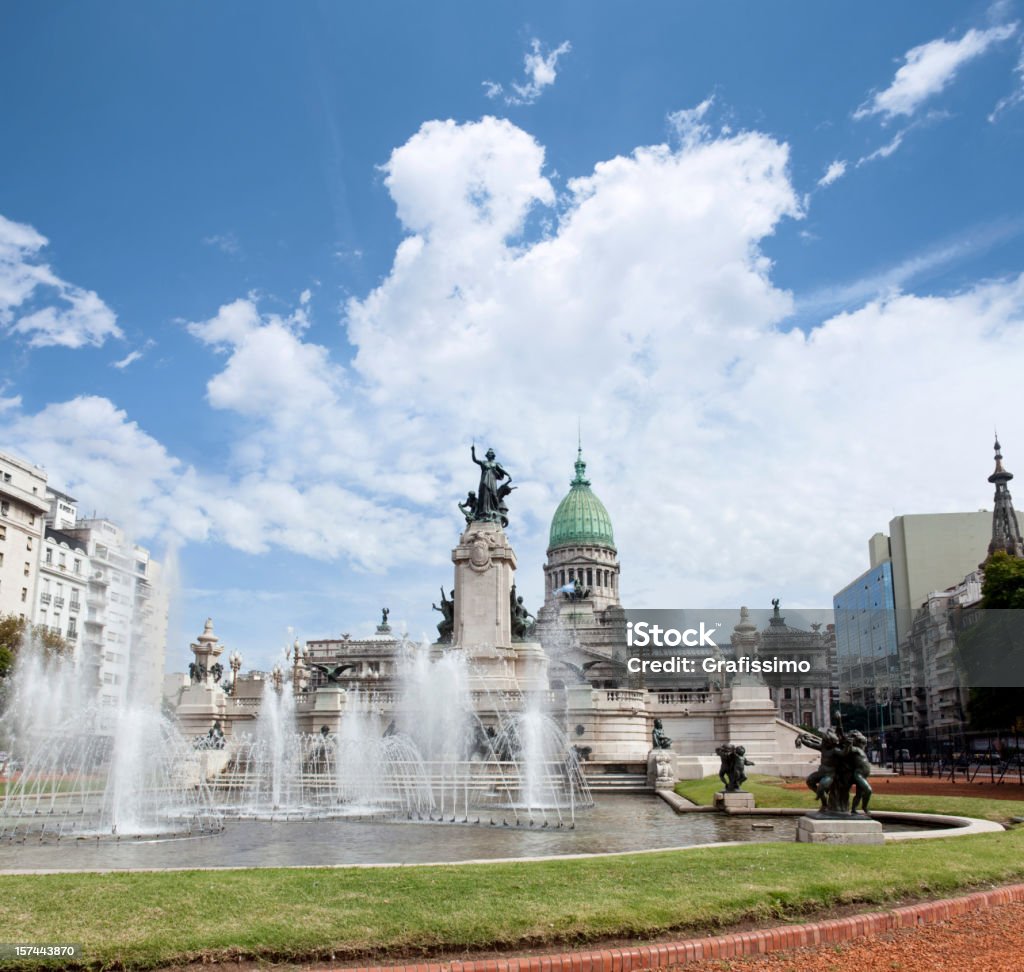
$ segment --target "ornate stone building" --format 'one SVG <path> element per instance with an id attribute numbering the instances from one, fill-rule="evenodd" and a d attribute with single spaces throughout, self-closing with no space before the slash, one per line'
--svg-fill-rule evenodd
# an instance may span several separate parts
<path id="1" fill-rule="evenodd" d="M 550 660 L 549 671 L 553 687 L 590 683 L 596 687 L 613 688 L 626 684 L 625 659 L 626 655 L 625 616 L 619 597 L 620 569 L 611 518 L 586 477 L 586 463 L 579 448 L 569 491 L 556 508 L 551 522 L 545 567 L 545 598 L 543 607 L 538 611 L 535 637 L 541 642 Z"/>
<path id="2" fill-rule="evenodd" d="M 780 659 L 809 663 L 810 671 L 803 672 L 768 673 L 764 677 L 782 718 L 789 723 L 806 727 L 821 727 L 830 725 L 831 671 L 828 632 L 815 623 L 810 631 L 789 627 L 780 611 L 779 603 L 775 601 L 773 614 L 767 628 L 760 633 L 758 652 L 762 658 L 775 657 Z"/>

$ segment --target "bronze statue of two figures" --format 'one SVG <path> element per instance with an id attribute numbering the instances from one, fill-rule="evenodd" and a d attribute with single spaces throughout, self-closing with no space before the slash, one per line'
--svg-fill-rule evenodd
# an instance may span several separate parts
<path id="1" fill-rule="evenodd" d="M 737 792 L 741 790 L 742 784 L 747 779 L 744 767 L 756 765 L 746 758 L 746 748 L 741 745 L 725 744 L 716 748 L 715 752 L 721 759 L 719 777 L 724 786 L 725 792 Z"/>
<path id="2" fill-rule="evenodd" d="M 855 814 L 859 806 L 866 815 L 872 791 L 867 781 L 870 771 L 870 764 L 865 751 L 866 737 L 858 731 L 847 733 L 831 728 L 821 737 L 801 732 L 794 743 L 798 747 L 805 746 L 820 751 L 821 757 L 819 768 L 806 778 L 807 786 L 814 792 L 821 803 L 821 811 L 839 814 Z M 856 788 L 852 806 L 849 797 L 851 786 Z"/>

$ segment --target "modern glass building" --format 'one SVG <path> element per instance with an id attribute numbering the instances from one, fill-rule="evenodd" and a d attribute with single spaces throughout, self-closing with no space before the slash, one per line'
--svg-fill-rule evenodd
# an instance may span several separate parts
<path id="1" fill-rule="evenodd" d="M 892 564 L 887 560 L 871 568 L 836 594 L 833 600 L 836 630 L 836 649 L 840 697 L 841 701 L 863 706 L 867 709 L 871 729 L 886 730 L 902 725 L 900 698 L 902 698 Z"/>

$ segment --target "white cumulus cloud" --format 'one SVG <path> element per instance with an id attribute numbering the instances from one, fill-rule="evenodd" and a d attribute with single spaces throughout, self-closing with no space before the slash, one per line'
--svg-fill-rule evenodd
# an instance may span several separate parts
<path id="1" fill-rule="evenodd" d="M 854 118 L 859 119 L 874 115 L 881 115 L 883 120 L 912 115 L 922 103 L 946 88 L 964 64 L 982 55 L 994 45 L 1012 37 L 1017 29 L 1017 23 L 994 26 L 986 30 L 970 29 L 958 40 L 936 39 L 910 49 L 904 56 L 904 62 L 897 71 L 891 84 L 883 90 L 875 93 L 855 111 Z"/>
<path id="2" fill-rule="evenodd" d="M 72 348 L 101 345 L 109 338 L 123 337 L 114 313 L 95 292 L 79 287 L 60 278 L 49 265 L 40 259 L 40 252 L 49 241 L 31 226 L 11 221 L 0 215 L 0 329 L 26 339 L 32 347 L 58 346 Z"/>
<path id="3" fill-rule="evenodd" d="M 356 352 L 351 362 L 311 339 L 305 298 L 290 315 L 267 313 L 252 294 L 189 326 L 216 363 L 207 384 L 208 403 L 230 423 L 225 448 L 194 467 L 176 458 L 105 399 L 77 399 L 30 415 L 14 400 L 6 410 L 17 450 L 52 469 L 75 492 L 119 497 L 149 531 L 172 524 L 184 538 L 216 540 L 253 553 L 284 549 L 410 579 L 387 587 L 397 612 L 423 610 L 427 576 L 443 579 L 461 521 L 454 503 L 477 485 L 468 445 L 493 446 L 514 478 L 509 532 L 520 558 L 519 589 L 537 604 L 550 515 L 569 485 L 579 419 L 590 478 L 614 520 L 627 605 L 657 607 L 783 602 L 819 607 L 866 566 L 865 541 L 895 513 L 977 509 L 989 500 L 989 428 L 998 416 L 1010 469 L 1016 440 L 1024 468 L 1024 431 L 1012 376 L 1024 369 L 1024 277 L 985 281 L 953 294 L 901 294 L 904 275 L 882 298 L 863 293 L 852 312 L 826 308 L 803 329 L 786 329 L 795 298 L 777 284 L 763 246 L 784 222 L 802 217 L 785 145 L 764 133 L 699 134 L 680 145 L 642 145 L 570 179 L 560 201 L 544 175 L 544 149 L 532 136 L 507 122 L 486 118 L 474 123 L 430 122 L 392 153 L 383 175 L 406 233 L 380 286 L 345 306 L 346 338 Z M 549 215 L 551 231 L 525 239 L 521 228 L 536 208 Z"/>
<path id="4" fill-rule="evenodd" d="M 531 105 L 538 99 L 545 89 L 555 82 L 557 75 L 557 66 L 559 58 L 572 50 L 571 45 L 567 40 L 545 54 L 544 47 L 539 39 L 533 38 L 530 43 L 530 48 L 524 56 L 524 80 L 520 82 L 512 82 L 507 90 L 502 84 L 487 80 L 482 83 L 487 97 L 491 99 L 502 98 L 507 105 Z"/>
<path id="5" fill-rule="evenodd" d="M 828 167 L 825 173 L 818 181 L 817 185 L 820 187 L 826 187 L 832 184 L 842 177 L 846 173 L 847 167 L 847 163 L 843 160 L 834 160 Z"/>

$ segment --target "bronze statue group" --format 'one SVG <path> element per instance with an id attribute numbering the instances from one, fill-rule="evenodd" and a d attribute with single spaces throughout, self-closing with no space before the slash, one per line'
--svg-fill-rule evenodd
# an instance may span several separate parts
<path id="1" fill-rule="evenodd" d="M 820 737 L 807 733 L 800 733 L 795 742 L 797 747 L 805 746 L 819 751 L 821 755 L 819 768 L 807 777 L 806 782 L 821 803 L 821 811 L 841 814 L 856 813 L 859 806 L 866 815 L 872 791 L 867 779 L 870 774 L 870 763 L 865 751 L 867 738 L 857 730 L 846 733 L 841 729 L 830 728 Z M 855 794 L 851 805 L 849 795 L 851 787 L 855 787 Z"/>
<path id="2" fill-rule="evenodd" d="M 716 748 L 715 752 L 721 760 L 719 776 L 726 792 L 738 792 L 746 780 L 745 767 L 756 765 L 746 758 L 746 748 L 741 745 L 725 744 Z"/>

